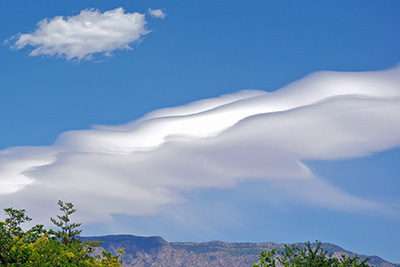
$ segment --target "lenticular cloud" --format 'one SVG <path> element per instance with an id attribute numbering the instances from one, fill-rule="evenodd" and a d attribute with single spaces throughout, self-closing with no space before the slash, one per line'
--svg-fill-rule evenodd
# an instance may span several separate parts
<path id="1" fill-rule="evenodd" d="M 13 47 L 17 49 L 21 49 L 26 46 L 31 46 L 36 48 L 29 54 L 33 56 L 42 55 L 59 56 L 64 57 L 69 60 L 74 59 L 90 59 L 93 54 L 100 53 L 108 55 L 113 51 L 119 49 L 131 49 L 130 44 L 138 41 L 144 35 L 150 33 L 145 27 L 146 24 L 145 15 L 138 13 L 126 13 L 122 7 L 102 13 L 95 9 L 88 9 L 81 11 L 78 15 L 65 18 L 60 16 L 40 21 L 37 28 L 33 33 L 25 34 L 20 34 L 14 37 L 15 41 Z"/>
<path id="2" fill-rule="evenodd" d="M 146 215 L 155 213 L 171 204 L 186 201 L 185 195 L 194 190 L 212 188 L 226 188 L 239 185 L 242 180 L 266 180 L 305 204 L 319 205 L 329 209 L 392 212 L 385 204 L 347 194 L 344 190 L 332 186 L 315 176 L 302 161 L 339 159 L 364 156 L 400 145 L 400 67 L 386 71 L 353 73 L 327 72 L 314 73 L 303 79 L 274 92 L 250 90 L 199 101 L 183 106 L 154 111 L 140 119 L 123 125 L 113 126 L 100 126 L 86 131 L 72 131 L 61 134 L 55 144 L 49 147 L 16 147 L 0 151 L 0 199 L 6 206 L 19 204 L 36 212 L 40 217 L 43 207 L 62 199 L 75 203 L 82 212 L 81 222 L 108 220 L 112 214 Z"/>

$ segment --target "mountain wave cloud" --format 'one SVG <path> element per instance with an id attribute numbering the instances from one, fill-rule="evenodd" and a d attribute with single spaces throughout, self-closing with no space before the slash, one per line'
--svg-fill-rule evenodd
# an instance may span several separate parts
<path id="1" fill-rule="evenodd" d="M 400 214 L 385 203 L 381 203 L 349 194 L 342 189 L 329 184 L 315 175 L 304 162 L 308 160 L 327 160 L 360 157 L 400 146 L 400 66 L 386 71 L 366 72 L 320 72 L 312 74 L 279 90 L 272 92 L 248 90 L 211 99 L 202 100 L 183 106 L 158 110 L 127 124 L 115 126 L 98 126 L 92 129 L 66 132 L 61 134 L 53 146 L 45 147 L 15 147 L 0 151 L 0 201 L 7 205 L 21 205 L 38 218 L 48 218 L 44 210 L 58 199 L 70 200 L 82 211 L 79 219 L 84 222 L 96 222 L 110 220 L 113 214 L 144 215 L 155 214 L 169 205 L 189 200 L 187 193 L 215 188 L 230 188 L 248 180 L 267 180 L 272 185 L 305 205 L 316 205 L 331 209 Z"/>

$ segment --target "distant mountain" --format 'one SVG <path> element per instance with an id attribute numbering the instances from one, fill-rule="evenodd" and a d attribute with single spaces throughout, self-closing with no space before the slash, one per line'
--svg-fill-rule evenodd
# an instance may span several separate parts
<path id="1" fill-rule="evenodd" d="M 83 237 L 80 239 L 103 241 L 102 247 L 97 250 L 99 254 L 102 248 L 108 251 L 114 253 L 123 246 L 127 254 L 120 255 L 123 262 L 123 266 L 148 267 L 205 267 L 209 266 L 232 267 L 239 267 L 250 266 L 258 260 L 260 250 L 268 250 L 274 248 L 281 251 L 285 245 L 271 242 L 263 243 L 229 243 L 217 241 L 199 243 L 189 242 L 168 242 L 161 237 L 157 236 L 149 237 L 143 237 L 131 235 L 109 235 L 107 236 Z M 362 259 L 369 258 L 368 263 L 377 267 L 400 267 L 400 264 L 392 264 L 376 256 L 357 255 Z M 323 243 L 322 247 L 331 253 L 335 256 L 339 256 L 342 254 L 353 257 L 358 254 L 347 251 L 340 247 L 329 243 Z"/>

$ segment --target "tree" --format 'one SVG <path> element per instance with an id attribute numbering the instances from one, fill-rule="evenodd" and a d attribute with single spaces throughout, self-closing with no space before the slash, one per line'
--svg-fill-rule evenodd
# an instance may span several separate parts
<path id="1" fill-rule="evenodd" d="M 297 245 L 290 246 L 286 245 L 284 251 L 277 252 L 274 248 L 268 251 L 260 251 L 259 264 L 254 262 L 253 267 L 276 267 L 278 262 L 279 266 L 290 267 L 288 266 L 303 267 L 309 266 L 330 267 L 361 267 L 370 266 L 366 263 L 368 259 L 359 262 L 360 257 L 347 257 L 343 253 L 339 259 L 332 257 L 332 254 L 328 254 L 328 252 L 321 248 L 321 242 L 317 241 L 317 246 L 313 249 L 309 241 L 305 243 L 305 247 L 301 247 Z"/>
<path id="2" fill-rule="evenodd" d="M 73 204 L 71 203 L 65 203 L 59 199 L 58 204 L 60 206 L 60 210 L 65 214 L 61 215 L 57 215 L 58 221 L 56 219 L 50 218 L 51 221 L 57 226 L 61 228 L 61 230 L 57 231 L 50 230 L 49 232 L 59 238 L 60 238 L 63 244 L 66 245 L 72 242 L 76 242 L 77 241 L 73 238 L 78 235 L 83 231 L 81 230 L 77 230 L 78 227 L 81 226 L 81 223 L 69 223 L 70 221 L 69 215 L 73 214 L 73 213 L 77 210 L 73 208 Z"/>
<path id="3" fill-rule="evenodd" d="M 33 220 L 25 214 L 25 210 L 17 210 L 12 208 L 8 208 L 4 210 L 7 216 L 4 222 L 0 220 L 0 266 L 35 266 L 39 267 L 76 266 L 105 266 L 109 267 L 120 266 L 122 262 L 118 256 L 112 256 L 110 252 L 103 251 L 101 255 L 94 255 L 94 251 L 95 247 L 99 246 L 100 242 L 81 241 L 74 237 L 82 232 L 77 229 L 81 224 L 79 223 L 70 223 L 69 216 L 76 211 L 73 207 L 72 203 L 66 203 L 59 201 L 58 203 L 64 215 L 57 215 L 58 220 L 51 218 L 52 222 L 61 229 L 57 231 L 51 230 L 46 230 L 43 225 L 36 225 L 27 231 L 23 231 L 20 225 L 25 222 Z M 124 253 L 122 248 L 118 253 Z"/>
<path id="4" fill-rule="evenodd" d="M 32 219 L 25 214 L 25 210 L 18 210 L 11 208 L 4 209 L 7 216 L 4 222 L 0 220 L 0 264 L 6 266 L 21 266 L 25 262 L 26 262 L 30 254 L 30 250 L 28 245 L 34 242 L 42 236 L 46 231 L 43 225 L 36 225 L 26 232 L 24 232 L 20 226 L 22 223 L 31 221 Z"/>

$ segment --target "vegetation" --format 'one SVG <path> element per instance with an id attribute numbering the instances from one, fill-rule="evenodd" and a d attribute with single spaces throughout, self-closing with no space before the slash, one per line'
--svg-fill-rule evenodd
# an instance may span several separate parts
<path id="1" fill-rule="evenodd" d="M 121 266 L 121 261 L 118 256 L 112 256 L 110 252 L 103 251 L 102 255 L 94 255 L 94 249 L 102 242 L 90 241 L 82 241 L 76 237 L 82 231 L 77 229 L 81 224 L 77 223 L 70 223 L 69 216 L 76 211 L 73 207 L 73 203 L 65 203 L 59 200 L 58 204 L 63 214 L 57 216 L 58 220 L 51 218 L 52 222 L 61 229 L 57 231 L 51 230 L 46 230 L 43 225 L 36 225 L 24 232 L 20 226 L 23 223 L 33 220 L 25 214 L 25 210 L 18 210 L 11 208 L 4 209 L 6 216 L 5 221 L 0 221 L 0 266 L 50 266 L 73 266 L 71 267 L 80 266 L 109 266 L 107 267 Z M 125 253 L 122 249 L 118 253 Z"/>
<path id="2" fill-rule="evenodd" d="M 293 266 L 298 267 L 309 266 L 332 267 L 359 267 L 370 266 L 366 263 L 369 259 L 359 262 L 360 257 L 346 257 L 343 253 L 340 258 L 335 258 L 321 247 L 321 243 L 317 241 L 317 246 L 313 249 L 310 242 L 306 242 L 304 247 L 300 247 L 296 245 L 289 246 L 285 245 L 284 251 L 280 251 L 278 252 L 274 249 L 267 251 L 260 251 L 259 264 L 255 263 L 254 262 L 253 267 L 271 267 L 282 266 L 286 267 Z"/>
<path id="3" fill-rule="evenodd" d="M 26 231 L 22 230 L 21 224 L 33 220 L 25 214 L 25 210 L 18 210 L 11 208 L 4 209 L 6 216 L 5 220 L 0 222 L 0 266 L 23 266 L 52 267 L 62 266 L 83 267 L 88 266 L 107 267 L 121 266 L 122 261 L 118 257 L 104 250 L 101 255 L 95 255 L 94 250 L 102 243 L 98 241 L 81 241 L 77 236 L 82 232 L 78 228 L 82 225 L 79 223 L 70 223 L 70 216 L 76 211 L 73 207 L 73 203 L 64 203 L 61 199 L 58 203 L 62 215 L 57 215 L 57 219 L 50 218 L 54 225 L 58 227 L 58 230 L 46 230 L 43 225 L 36 225 Z M 368 259 L 361 261 L 359 257 L 348 257 L 342 254 L 340 258 L 335 258 L 321 247 L 321 243 L 317 242 L 316 246 L 312 246 L 309 241 L 303 246 L 294 245 L 290 246 L 286 245 L 284 251 L 278 251 L 274 249 L 260 252 L 259 263 L 254 263 L 252 267 L 273 267 L 280 266 L 287 267 L 291 266 L 298 267 L 308 266 L 333 267 L 366 267 Z M 124 253 L 123 249 L 117 252 Z"/>

